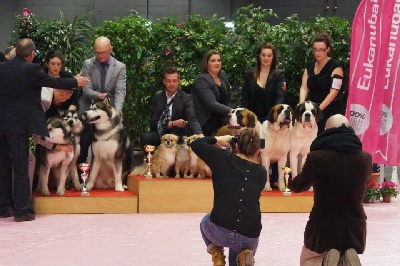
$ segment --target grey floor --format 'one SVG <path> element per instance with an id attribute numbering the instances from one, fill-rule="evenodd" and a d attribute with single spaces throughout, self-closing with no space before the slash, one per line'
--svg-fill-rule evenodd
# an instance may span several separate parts
<path id="1" fill-rule="evenodd" d="M 31 222 L 15 223 L 12 218 L 0 219 L 0 266 L 15 266 L 22 265 L 37 266 L 90 265 L 136 265 L 140 266 L 159 265 L 189 266 L 212 265 L 210 255 L 207 253 L 199 232 L 199 222 L 204 214 L 192 214 L 101 214 L 37 215 L 36 220 Z M 308 218 L 308 213 L 264 213 L 262 217 L 263 229 L 256 258 L 256 265 L 281 266 L 299 265 L 299 255 L 302 245 L 303 231 Z M 365 253 L 359 257 L 364 266 L 389 266 L 400 265 L 400 246 L 399 239 L 400 201 L 393 198 L 391 203 L 376 203 L 365 205 L 365 209 L 368 217 L 368 226 L 367 247 Z"/>

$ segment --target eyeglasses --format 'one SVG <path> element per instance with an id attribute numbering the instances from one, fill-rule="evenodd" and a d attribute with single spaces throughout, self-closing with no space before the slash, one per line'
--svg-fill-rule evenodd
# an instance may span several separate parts
<path id="1" fill-rule="evenodd" d="M 329 48 L 322 48 L 316 49 L 318 48 L 314 48 L 312 49 L 313 53 L 319 53 L 317 52 L 321 53 L 324 52 Z"/>
<path id="2" fill-rule="evenodd" d="M 109 51 L 99 52 L 96 51 L 95 54 L 99 56 L 104 55 L 108 55 L 109 53 Z"/>

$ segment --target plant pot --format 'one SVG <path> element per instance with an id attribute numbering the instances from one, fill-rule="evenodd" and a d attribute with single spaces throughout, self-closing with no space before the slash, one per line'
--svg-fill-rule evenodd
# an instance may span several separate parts
<path id="1" fill-rule="evenodd" d="M 389 195 L 383 195 L 382 198 L 383 200 L 382 201 L 386 203 L 390 203 L 391 201 L 391 196 Z"/>
<path id="2" fill-rule="evenodd" d="M 375 203 L 376 202 L 375 198 L 364 198 L 363 201 L 363 203 Z"/>

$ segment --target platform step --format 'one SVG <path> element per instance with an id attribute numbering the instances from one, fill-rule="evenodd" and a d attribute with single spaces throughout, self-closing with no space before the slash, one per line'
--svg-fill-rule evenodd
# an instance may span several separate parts
<path id="1" fill-rule="evenodd" d="M 49 197 L 36 192 L 33 193 L 33 208 L 36 214 L 68 214 L 97 213 L 107 213 L 111 214 L 124 213 L 137 213 L 138 205 L 138 198 L 136 194 L 131 192 L 131 191 L 117 192 L 111 189 L 95 189 L 89 192 L 91 196 L 81 196 L 80 192 L 73 190 L 67 190 L 64 196 L 58 196 L 53 191 Z"/>
<path id="2" fill-rule="evenodd" d="M 146 178 L 142 176 L 128 176 L 128 189 L 132 192 L 138 195 L 138 213 L 204 213 L 208 212 L 212 209 L 213 201 L 213 192 L 212 181 L 210 178 L 202 179 L 192 178 L 194 179 L 181 178 L 177 179 L 173 178 Z M 262 192 L 260 200 L 260 207 L 262 212 L 310 212 L 313 205 L 313 192 L 293 193 L 289 196 L 285 196 L 278 189 L 270 192 Z"/>

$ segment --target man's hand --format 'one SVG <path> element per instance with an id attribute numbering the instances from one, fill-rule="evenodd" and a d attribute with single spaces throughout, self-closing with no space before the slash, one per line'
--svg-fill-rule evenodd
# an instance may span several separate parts
<path id="1" fill-rule="evenodd" d="M 99 92 L 98 97 L 99 100 L 103 100 L 107 97 L 107 93 L 100 93 Z"/>
<path id="2" fill-rule="evenodd" d="M 187 126 L 188 122 L 182 119 L 177 119 L 179 120 L 174 120 L 172 124 L 174 126 L 172 127 L 185 128 Z"/>
<path id="3" fill-rule="evenodd" d="M 90 82 L 89 78 L 81 76 L 82 74 L 82 72 L 78 73 L 80 74 L 75 75 L 76 80 L 77 78 L 78 86 L 85 86 Z"/>
<path id="4" fill-rule="evenodd" d="M 66 154 L 71 152 L 73 151 L 73 147 L 72 144 L 58 144 L 55 146 L 55 150 L 60 151 L 64 151 Z"/>

